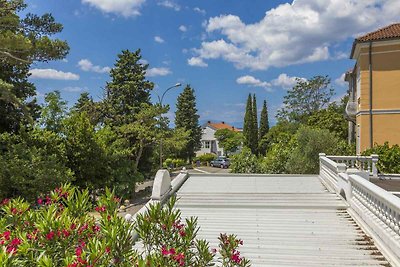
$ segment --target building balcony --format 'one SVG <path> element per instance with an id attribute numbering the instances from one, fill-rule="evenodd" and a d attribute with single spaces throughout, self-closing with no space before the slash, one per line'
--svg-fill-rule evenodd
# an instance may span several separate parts
<path id="1" fill-rule="evenodd" d="M 357 103 L 353 101 L 349 101 L 346 106 L 346 113 L 351 120 L 352 118 L 352 120 L 356 118 L 357 110 Z"/>

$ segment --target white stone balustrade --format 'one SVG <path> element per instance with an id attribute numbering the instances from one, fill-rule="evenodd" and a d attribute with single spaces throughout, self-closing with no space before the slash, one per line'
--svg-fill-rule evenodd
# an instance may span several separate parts
<path id="1" fill-rule="evenodd" d="M 400 235 L 400 198 L 396 197 L 385 190 L 363 179 L 356 175 L 350 175 L 349 179 L 352 186 L 352 195 L 357 199 L 369 210 L 391 229 L 398 235 Z"/>
<path id="2" fill-rule="evenodd" d="M 369 173 L 372 177 L 376 178 L 378 177 L 378 173 L 377 168 L 376 166 L 379 159 L 379 156 L 375 154 L 370 155 L 372 156 L 335 156 L 329 155 L 325 157 L 337 163 L 341 163 L 345 164 L 347 169 L 357 169 L 360 171 Z"/>
<path id="3" fill-rule="evenodd" d="M 400 266 L 400 199 L 383 189 L 377 186 L 364 177 L 364 174 L 377 176 L 376 164 L 379 156 L 375 155 L 368 157 L 332 156 L 327 156 L 324 154 L 320 154 L 320 178 L 330 191 L 335 192 L 343 197 L 350 206 L 349 213 L 353 212 L 357 220 L 374 238 L 374 240 L 381 244 L 381 249 L 385 252 L 385 256 L 390 258 L 394 264 L 393 266 Z M 362 169 L 355 172 L 353 167 L 357 165 L 357 161 L 365 164 Z M 369 167 L 364 168 L 367 164 Z"/>

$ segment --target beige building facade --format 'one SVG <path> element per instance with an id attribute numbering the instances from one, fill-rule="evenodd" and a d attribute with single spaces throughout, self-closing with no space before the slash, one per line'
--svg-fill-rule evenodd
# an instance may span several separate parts
<path id="1" fill-rule="evenodd" d="M 394 24 L 389 26 L 367 34 L 356 39 L 354 42 L 351 56 L 356 62 L 353 70 L 347 72 L 345 78 L 349 83 L 349 88 L 350 98 L 346 110 L 349 120 L 349 142 L 356 142 L 356 149 L 358 154 L 375 145 L 387 142 L 391 145 L 396 144 L 400 144 L 400 24 Z"/>

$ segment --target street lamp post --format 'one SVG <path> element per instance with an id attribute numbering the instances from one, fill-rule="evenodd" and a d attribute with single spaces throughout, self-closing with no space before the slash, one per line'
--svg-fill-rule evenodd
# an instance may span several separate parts
<path id="1" fill-rule="evenodd" d="M 182 86 L 181 85 L 181 83 L 176 83 L 176 84 L 166 89 L 162 95 L 160 99 L 160 97 L 157 93 L 157 95 L 159 102 L 160 108 L 162 108 L 162 102 L 165 95 L 168 91 L 174 88 Z M 160 159 L 160 169 L 162 169 L 163 161 L 163 137 L 161 133 L 160 140 L 160 149 L 159 153 Z M 159 122 L 160 130 L 161 132 L 162 122 L 162 113 L 160 112 L 159 118 Z"/>

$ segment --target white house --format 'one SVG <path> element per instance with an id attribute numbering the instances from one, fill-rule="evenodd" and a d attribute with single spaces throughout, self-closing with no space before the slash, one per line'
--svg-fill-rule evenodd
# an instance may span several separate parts
<path id="1" fill-rule="evenodd" d="M 196 156 L 198 156 L 209 153 L 212 153 L 218 156 L 224 155 L 224 151 L 222 147 L 219 146 L 218 141 L 215 137 L 214 135 L 217 130 L 222 129 L 229 129 L 235 131 L 241 131 L 241 129 L 236 128 L 222 121 L 223 122 L 217 123 L 213 123 L 209 120 L 207 123 L 202 126 L 203 132 L 201 142 L 201 148 L 200 150 L 196 152 Z"/>

